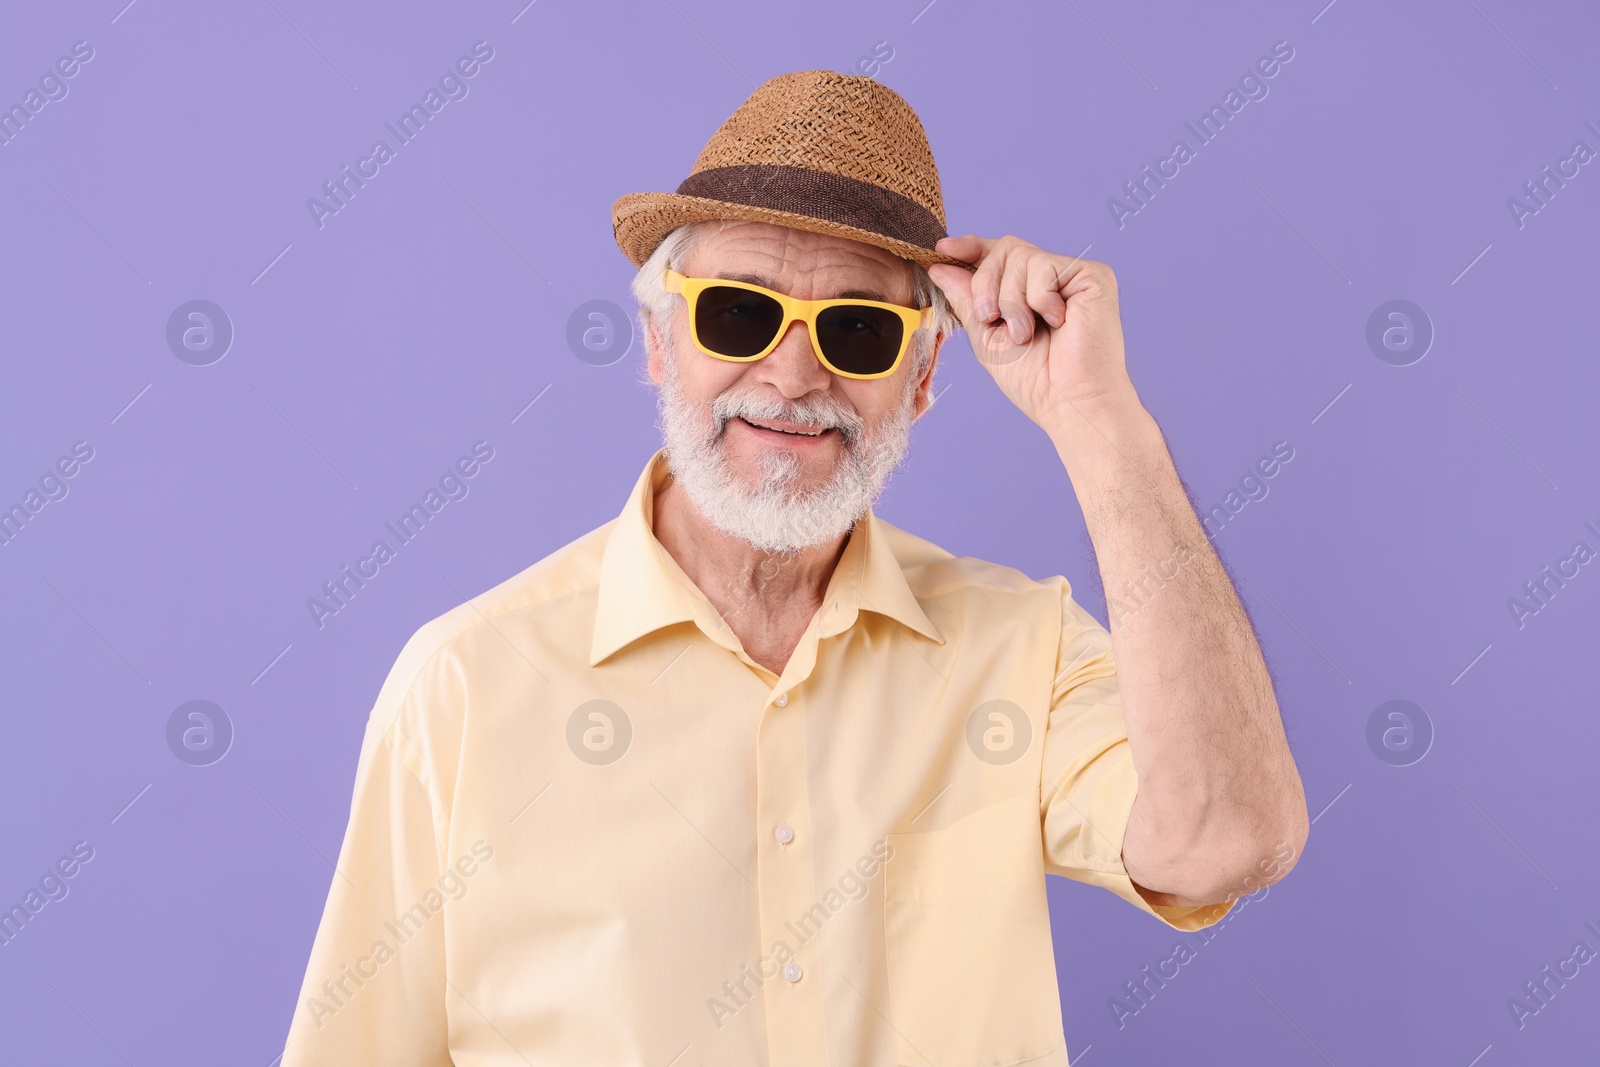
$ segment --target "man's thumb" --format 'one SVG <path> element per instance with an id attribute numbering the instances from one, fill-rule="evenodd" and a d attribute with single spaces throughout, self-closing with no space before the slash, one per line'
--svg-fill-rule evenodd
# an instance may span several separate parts
<path id="1" fill-rule="evenodd" d="M 928 268 L 930 276 L 943 292 L 964 327 L 969 321 L 971 310 L 971 281 L 972 275 L 969 271 L 946 264 L 935 264 Z"/>

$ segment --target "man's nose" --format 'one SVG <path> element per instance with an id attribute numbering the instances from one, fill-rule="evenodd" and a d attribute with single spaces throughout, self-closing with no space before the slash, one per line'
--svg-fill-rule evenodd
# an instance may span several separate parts
<path id="1" fill-rule="evenodd" d="M 775 349 L 754 366 L 760 380 L 772 385 L 787 399 L 797 399 L 811 391 L 826 391 L 831 385 L 831 372 L 821 363 L 813 349 L 807 325 L 797 320 L 791 323 Z"/>

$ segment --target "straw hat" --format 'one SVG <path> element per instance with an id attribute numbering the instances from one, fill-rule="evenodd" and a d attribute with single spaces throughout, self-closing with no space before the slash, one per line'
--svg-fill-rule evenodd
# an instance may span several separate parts
<path id="1" fill-rule="evenodd" d="M 670 231 L 683 224 L 708 219 L 736 219 L 757 221 L 861 241 L 926 266 L 943 262 L 972 269 L 972 265 L 932 250 L 937 241 L 948 234 L 938 171 L 921 121 L 901 96 L 869 77 L 815 69 L 776 76 L 759 86 L 711 137 L 675 193 L 633 193 L 619 198 L 612 206 L 614 233 L 620 248 L 636 266 L 641 265 Z"/>

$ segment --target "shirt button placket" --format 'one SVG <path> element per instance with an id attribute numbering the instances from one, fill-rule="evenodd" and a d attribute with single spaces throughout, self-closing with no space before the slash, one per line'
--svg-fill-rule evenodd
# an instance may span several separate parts
<path id="1" fill-rule="evenodd" d="M 757 733 L 756 793 L 758 837 L 756 885 L 760 917 L 761 945 L 766 983 L 762 999 L 766 1021 L 769 1061 L 775 1067 L 807 1067 L 828 1061 L 820 981 L 819 936 L 811 910 L 817 899 L 814 883 L 805 758 L 806 748 L 804 702 L 786 692 L 773 697 L 763 712 Z M 772 949 L 781 941 L 793 955 L 776 967 Z"/>

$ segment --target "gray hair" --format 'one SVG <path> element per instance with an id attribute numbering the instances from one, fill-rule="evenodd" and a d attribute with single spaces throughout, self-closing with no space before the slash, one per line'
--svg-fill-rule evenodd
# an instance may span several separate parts
<path id="1" fill-rule="evenodd" d="M 675 308 L 674 295 L 664 289 L 664 273 L 668 267 L 681 270 L 683 262 L 704 230 L 721 220 L 704 220 L 679 226 L 665 237 L 638 271 L 631 284 L 631 290 L 639 305 L 638 320 L 640 335 L 647 348 L 650 326 L 655 324 L 669 350 L 672 344 L 671 324 Z M 943 292 L 921 264 L 907 260 L 913 272 L 913 304 L 918 307 L 933 306 L 932 325 L 917 332 L 912 341 L 913 362 L 911 380 L 916 381 L 925 372 L 933 354 L 935 336 L 949 337 L 960 323 Z"/>

